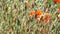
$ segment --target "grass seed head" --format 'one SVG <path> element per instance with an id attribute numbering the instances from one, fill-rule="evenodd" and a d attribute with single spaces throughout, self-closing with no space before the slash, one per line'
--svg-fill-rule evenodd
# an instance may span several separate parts
<path id="1" fill-rule="evenodd" d="M 60 18 L 60 13 L 58 16 L 59 20 Z"/>

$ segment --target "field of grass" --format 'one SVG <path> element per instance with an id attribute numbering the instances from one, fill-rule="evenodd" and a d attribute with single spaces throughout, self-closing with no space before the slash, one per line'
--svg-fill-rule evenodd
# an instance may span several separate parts
<path id="1" fill-rule="evenodd" d="M 59 13 L 60 15 L 60 10 L 59 12 L 57 7 L 60 6 L 60 2 L 56 3 L 55 4 L 53 0 L 0 0 L 0 34 L 60 34 L 60 16 Z M 37 9 L 38 11 L 38 9 L 42 11 L 42 15 L 46 14 L 44 13 L 49 13 L 50 15 L 49 19 L 43 23 L 41 22 L 42 18 L 43 17 L 37 18 L 36 15 L 37 14 L 31 15 L 28 13 L 33 10 L 36 12 Z M 58 16 L 58 15 L 59 15 L 59 16 Z"/>

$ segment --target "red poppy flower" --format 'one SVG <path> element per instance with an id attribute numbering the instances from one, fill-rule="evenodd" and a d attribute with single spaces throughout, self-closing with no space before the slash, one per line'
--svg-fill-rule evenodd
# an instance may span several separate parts
<path id="1" fill-rule="evenodd" d="M 39 17 L 40 19 L 40 15 L 36 15 L 38 19 Z"/>
<path id="2" fill-rule="evenodd" d="M 54 3 L 59 3 L 60 1 L 60 0 L 54 0 Z"/>
<path id="3" fill-rule="evenodd" d="M 43 19 L 41 20 L 42 24 L 45 22 L 45 19 Z"/>
<path id="4" fill-rule="evenodd" d="M 33 11 L 30 11 L 29 13 L 31 16 L 35 14 L 35 11 L 31 10 Z"/>
<path id="5" fill-rule="evenodd" d="M 45 13 L 45 17 L 49 18 L 50 16 L 50 14 L 49 13 Z"/>
<path id="6" fill-rule="evenodd" d="M 48 21 L 50 17 L 50 14 L 49 13 L 45 13 L 45 20 Z"/>
<path id="7" fill-rule="evenodd" d="M 60 11 L 60 6 L 57 7 L 58 11 L 59 13 Z"/>
<path id="8" fill-rule="evenodd" d="M 38 9 L 35 13 L 37 15 L 41 15 L 42 13 L 42 11 Z"/>

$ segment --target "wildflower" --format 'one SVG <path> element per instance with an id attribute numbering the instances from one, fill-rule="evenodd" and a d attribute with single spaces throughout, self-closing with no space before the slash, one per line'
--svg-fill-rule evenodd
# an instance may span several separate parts
<path id="1" fill-rule="evenodd" d="M 45 13 L 45 17 L 49 18 L 50 16 L 50 14 L 49 13 Z"/>
<path id="2" fill-rule="evenodd" d="M 60 18 L 60 13 L 58 16 L 59 20 Z"/>
<path id="3" fill-rule="evenodd" d="M 44 17 L 45 15 L 45 20 L 48 21 L 50 17 L 50 14 L 49 13 L 45 13 Z"/>
<path id="4" fill-rule="evenodd" d="M 36 15 L 37 18 L 40 22 L 40 15 Z"/>
<path id="5" fill-rule="evenodd" d="M 42 24 L 46 21 L 44 19 L 41 20 Z"/>
<path id="6" fill-rule="evenodd" d="M 54 3 L 59 3 L 60 1 L 60 0 L 54 0 Z"/>
<path id="7" fill-rule="evenodd" d="M 41 15 L 42 13 L 42 11 L 38 9 L 35 13 L 37 15 Z"/>
<path id="8" fill-rule="evenodd" d="M 35 14 L 35 11 L 33 10 L 32 9 L 29 13 L 31 16 Z"/>
<path id="9" fill-rule="evenodd" d="M 40 19 L 40 15 L 36 15 L 38 19 L 39 17 Z"/>
<path id="10" fill-rule="evenodd" d="M 60 11 L 60 6 L 57 7 L 58 11 L 59 13 Z"/>
<path id="11" fill-rule="evenodd" d="M 39 10 L 36 10 L 35 14 L 38 20 L 40 20 L 40 19 L 42 12 L 42 11 L 38 9 Z"/>

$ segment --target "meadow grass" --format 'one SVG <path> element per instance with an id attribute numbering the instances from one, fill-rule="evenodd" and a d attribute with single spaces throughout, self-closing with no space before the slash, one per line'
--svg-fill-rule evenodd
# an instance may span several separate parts
<path id="1" fill-rule="evenodd" d="M 57 7 L 60 6 L 60 3 L 54 3 L 53 0 L 0 0 L 0 34 L 58 34 L 60 28 L 58 28 L 60 25 L 60 19 L 58 19 L 58 16 L 57 18 L 58 14 L 60 14 L 57 10 Z M 43 14 L 47 12 L 50 13 L 51 17 L 49 21 L 48 21 L 43 24 L 34 16 L 36 15 L 30 16 L 29 12 L 31 11 L 29 10 L 35 10 L 39 9 L 43 11 Z M 26 2 L 28 3 L 25 3 Z"/>

